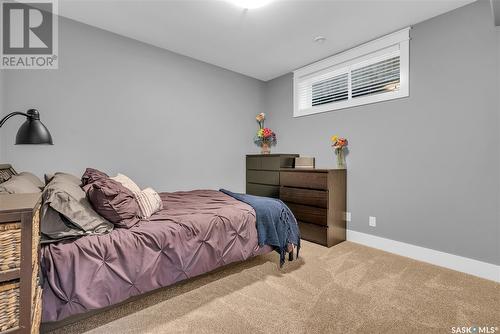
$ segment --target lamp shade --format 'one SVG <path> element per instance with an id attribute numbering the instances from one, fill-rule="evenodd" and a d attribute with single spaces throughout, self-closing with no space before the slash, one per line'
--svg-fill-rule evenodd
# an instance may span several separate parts
<path id="1" fill-rule="evenodd" d="M 51 134 L 41 121 L 38 111 L 35 109 L 31 109 L 26 112 L 27 119 L 21 126 L 17 132 L 15 144 L 42 144 L 53 145 Z"/>

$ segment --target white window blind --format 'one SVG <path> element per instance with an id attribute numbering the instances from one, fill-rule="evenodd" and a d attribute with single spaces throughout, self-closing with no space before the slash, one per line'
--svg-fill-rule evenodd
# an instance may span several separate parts
<path id="1" fill-rule="evenodd" d="M 387 36 L 305 67 L 294 72 L 294 116 L 301 116 L 398 98 L 409 96 L 408 82 L 409 48 L 409 28 Z"/>
<path id="2" fill-rule="evenodd" d="M 314 106 L 348 99 L 348 75 L 349 74 L 346 73 L 336 76 L 317 82 L 313 83 L 311 88 L 312 92 L 312 97 L 311 102 L 312 106 Z"/>
<path id="3" fill-rule="evenodd" d="M 342 71 L 328 71 L 320 75 L 315 75 L 308 79 L 304 79 L 300 84 L 298 91 L 300 98 L 300 107 L 303 109 L 309 108 L 320 105 L 348 99 L 348 72 L 344 70 Z"/>
<path id="4" fill-rule="evenodd" d="M 400 77 L 400 57 L 398 54 L 397 56 L 382 60 L 370 65 L 364 66 L 360 68 L 352 70 L 351 75 L 352 96 L 353 98 L 392 91 L 399 89 Z"/>

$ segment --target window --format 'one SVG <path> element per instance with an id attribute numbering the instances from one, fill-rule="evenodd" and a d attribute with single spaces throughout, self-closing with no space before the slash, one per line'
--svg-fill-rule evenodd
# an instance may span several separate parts
<path id="1" fill-rule="evenodd" d="M 357 69 L 353 69 L 351 72 L 351 78 L 352 96 L 353 98 L 392 91 L 398 89 L 400 82 L 400 57 L 396 56 L 385 60 L 383 60 L 371 65 L 367 65 Z"/>
<path id="2" fill-rule="evenodd" d="M 312 106 L 314 106 L 348 99 L 348 74 L 344 73 L 335 77 L 318 82 L 312 84 Z"/>
<path id="3" fill-rule="evenodd" d="M 409 89 L 408 85 L 409 73 L 409 28 L 403 30 L 365 44 L 302 68 L 294 72 L 294 117 L 335 110 L 409 96 Z"/>

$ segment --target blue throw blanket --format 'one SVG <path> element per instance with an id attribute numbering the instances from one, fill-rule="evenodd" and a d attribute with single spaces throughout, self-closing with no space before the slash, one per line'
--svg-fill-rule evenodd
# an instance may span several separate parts
<path id="1" fill-rule="evenodd" d="M 281 200 L 270 198 L 236 193 L 223 189 L 219 190 L 228 195 L 253 207 L 256 213 L 256 221 L 258 236 L 258 241 L 260 246 L 267 245 L 274 247 L 280 254 L 280 267 L 284 264 L 288 244 L 294 244 L 297 248 L 297 257 L 298 257 L 300 246 L 300 233 L 297 222 L 293 214 L 290 210 Z"/>

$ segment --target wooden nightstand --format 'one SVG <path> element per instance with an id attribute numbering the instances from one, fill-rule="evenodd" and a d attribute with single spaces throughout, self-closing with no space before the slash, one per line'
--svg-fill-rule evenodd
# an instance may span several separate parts
<path id="1" fill-rule="evenodd" d="M 346 205 L 346 169 L 305 169 L 283 168 L 280 171 L 280 199 L 287 204 L 294 214 L 299 224 L 302 239 L 308 240 L 329 247 L 346 240 L 346 223 L 345 219 Z"/>
<path id="2" fill-rule="evenodd" d="M 0 321 L 0 333 L 18 334 L 38 333 L 41 316 L 41 288 L 39 282 L 39 223 L 40 193 L 36 194 L 0 194 Z"/>

